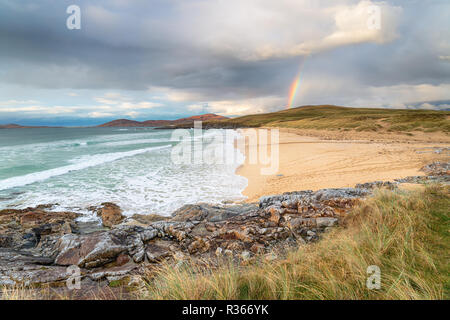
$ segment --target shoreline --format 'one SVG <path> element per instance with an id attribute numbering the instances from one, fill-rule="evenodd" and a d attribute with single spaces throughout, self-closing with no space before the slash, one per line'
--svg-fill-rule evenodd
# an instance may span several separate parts
<path id="1" fill-rule="evenodd" d="M 398 134 L 391 135 L 370 133 L 320 131 L 317 136 L 317 132 L 284 128 L 279 128 L 279 168 L 277 173 L 273 175 L 261 175 L 261 168 L 266 167 L 259 163 L 250 165 L 248 155 L 250 151 L 255 152 L 260 146 L 259 142 L 255 145 L 247 143 L 244 150 L 240 150 L 245 156 L 245 162 L 236 169 L 236 174 L 245 177 L 248 181 L 247 187 L 241 193 L 248 198 L 243 201 L 249 203 L 257 201 L 261 196 L 265 196 L 300 190 L 311 190 L 315 191 L 327 188 L 340 188 L 353 187 L 357 184 L 372 181 L 391 181 L 411 176 L 421 176 L 425 174 L 420 169 L 427 163 L 440 160 L 448 161 L 450 141 L 446 135 L 423 134 L 418 137 Z M 269 130 L 276 128 L 260 128 Z M 245 131 L 250 129 L 239 129 Z"/>
<path id="2" fill-rule="evenodd" d="M 282 259 L 286 251 L 296 247 L 305 248 L 310 243 L 317 243 L 325 235 L 340 225 L 360 203 L 375 195 L 375 188 L 383 188 L 387 191 L 397 189 L 399 183 L 383 182 L 370 182 L 350 188 L 328 188 L 317 191 L 301 191 L 264 197 L 257 203 L 243 203 L 226 206 L 202 203 L 183 206 L 168 217 L 156 215 L 140 215 L 129 218 L 122 216 L 120 207 L 112 203 L 104 203 L 95 211 L 102 221 L 102 226 L 77 222 L 78 214 L 73 212 L 51 212 L 44 206 L 21 210 L 13 209 L 0 210 L 0 286 L 11 287 L 18 285 L 30 287 L 43 285 L 61 289 L 60 294 L 66 294 L 64 284 L 70 275 L 66 270 L 67 266 L 78 266 L 83 277 L 81 281 L 85 288 L 94 291 L 120 282 L 119 289 L 129 287 L 133 277 L 147 275 L 157 270 L 163 262 L 168 266 L 175 266 L 182 262 L 216 261 L 220 263 L 222 258 L 244 265 L 261 258 L 269 262 Z M 436 182 L 449 185 L 450 163 L 433 163 L 428 165 L 424 179 L 414 177 L 400 183 Z M 391 193 L 392 196 L 401 196 L 401 193 Z"/>
<path id="3" fill-rule="evenodd" d="M 59 295 L 69 294 L 71 298 L 76 299 L 100 292 L 105 288 L 127 289 L 133 286 L 133 279 L 139 279 L 155 272 L 165 265 L 169 267 L 187 263 L 210 262 L 217 266 L 225 259 L 244 266 L 261 259 L 271 264 L 284 259 L 288 251 L 297 248 L 307 248 L 308 244 L 317 243 L 338 228 L 359 204 L 376 194 L 375 189 L 396 190 L 402 184 L 420 184 L 430 182 L 446 184 L 450 182 L 450 162 L 433 162 L 426 165 L 424 171 L 427 175 L 422 178 L 412 176 L 397 182 L 384 181 L 382 176 L 348 188 L 325 187 L 317 191 L 309 191 L 302 187 L 289 194 L 278 185 L 277 193 L 260 199 L 258 203 L 245 203 L 253 200 L 228 205 L 211 202 L 184 205 L 167 216 L 155 214 L 136 214 L 130 217 L 123 215 L 122 209 L 116 203 L 106 202 L 91 208 L 102 224 L 79 221 L 80 214 L 68 211 L 50 211 L 51 207 L 43 205 L 22 209 L 10 209 L 0 210 L 0 286 L 13 288 L 18 285 L 54 288 Z M 309 165 L 300 157 L 306 153 L 297 153 L 299 145 L 309 147 L 313 157 L 312 165 L 322 166 L 320 151 L 325 150 L 326 159 L 331 158 L 336 162 L 336 155 L 341 156 L 349 153 L 356 158 L 361 156 L 354 150 L 356 145 L 359 152 L 368 152 L 358 143 L 346 143 L 343 152 L 330 149 L 330 142 L 320 142 L 315 138 L 282 133 L 280 137 L 280 170 L 292 169 L 283 160 L 293 161 L 294 169 L 290 174 L 303 176 L 295 162 L 300 159 L 302 165 Z M 77 266 L 82 274 L 81 283 L 85 290 L 79 295 L 74 295 L 64 285 L 70 276 L 66 266 Z M 260 177 L 268 179 L 268 184 L 255 190 L 268 196 L 272 176 L 255 175 L 248 178 L 248 189 L 254 187 Z M 421 153 L 416 155 L 422 160 L 447 156 L 449 148 L 441 149 L 439 153 Z M 245 160 L 243 165 L 238 167 L 241 172 L 250 169 Z M 331 142 L 331 147 L 343 148 L 342 142 Z M 411 150 L 403 152 L 410 157 Z M 248 148 L 258 148 L 258 143 Z M 409 149 L 417 146 L 406 144 Z M 357 179 L 363 179 L 364 175 L 360 174 Z M 252 169 L 261 169 L 257 164 Z M 391 196 L 402 196 L 393 192 Z M 298 188 L 293 183 L 290 188 Z M 327 180 L 321 183 L 332 184 Z M 334 174 L 343 174 L 338 170 Z"/>
<path id="4" fill-rule="evenodd" d="M 275 174 L 265 176 L 260 174 L 261 164 L 248 164 L 248 151 L 258 149 L 261 144 L 247 145 L 243 151 L 239 142 L 242 137 L 241 131 L 254 130 L 250 128 L 237 129 L 238 135 L 234 141 L 234 148 L 238 149 L 244 157 L 244 162 L 235 167 L 235 174 L 247 179 L 247 185 L 240 192 L 244 199 L 231 202 L 236 203 L 250 203 L 257 202 L 260 197 L 274 195 L 301 190 L 311 190 L 316 191 L 321 189 L 354 187 L 356 184 L 374 181 L 391 181 L 408 177 L 425 175 L 420 169 L 427 163 L 439 160 L 450 161 L 450 141 L 445 134 L 425 134 L 425 139 L 417 141 L 417 137 L 399 134 L 404 139 L 394 142 L 395 133 L 388 140 L 384 139 L 387 134 L 361 133 L 367 138 L 363 140 L 360 132 L 340 132 L 311 130 L 307 131 L 287 128 L 264 127 L 260 129 L 279 129 L 280 135 L 279 171 Z M 17 208 L 22 209 L 34 206 L 48 205 L 50 203 L 37 203 Z M 439 148 L 445 151 L 439 153 L 434 153 Z M 437 141 L 428 141 L 430 138 Z M 319 136 L 315 135 L 319 131 Z"/>

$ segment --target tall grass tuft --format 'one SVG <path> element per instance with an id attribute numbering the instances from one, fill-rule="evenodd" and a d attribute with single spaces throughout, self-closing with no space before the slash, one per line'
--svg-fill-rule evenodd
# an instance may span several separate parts
<path id="1" fill-rule="evenodd" d="M 50 295 L 49 288 L 39 288 L 41 289 L 30 288 L 23 285 L 17 285 L 15 286 L 10 286 L 0 287 L 0 300 L 47 300 Z"/>

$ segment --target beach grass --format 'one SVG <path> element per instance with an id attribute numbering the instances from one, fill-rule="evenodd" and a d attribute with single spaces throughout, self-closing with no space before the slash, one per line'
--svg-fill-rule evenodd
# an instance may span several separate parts
<path id="1" fill-rule="evenodd" d="M 48 287 L 42 288 L 33 288 L 23 285 L 17 285 L 15 286 L 8 286 L 0 287 L 0 300 L 50 300 L 50 291 Z M 60 298 L 63 299 L 62 295 Z"/>
<path id="2" fill-rule="evenodd" d="M 269 113 L 251 115 L 219 121 L 208 121 L 207 123 L 219 126 L 224 125 L 240 127 L 281 127 L 303 129 L 332 130 L 346 130 L 381 132 L 410 132 L 414 131 L 431 132 L 450 132 L 450 111 L 416 110 L 396 109 L 352 108 L 327 105 L 321 106 L 306 106 Z"/>
<path id="3" fill-rule="evenodd" d="M 409 191 L 403 190 L 394 191 L 378 190 L 374 196 L 356 207 L 343 221 L 339 227 L 325 234 L 321 240 L 313 244 L 301 245 L 279 259 L 270 261 L 261 256 L 248 265 L 242 266 L 230 261 L 216 265 L 188 263 L 176 268 L 166 265 L 148 274 L 143 280 L 144 285 L 136 292 L 139 299 L 449 299 L 450 272 L 448 263 L 450 239 L 449 234 L 449 211 L 450 205 L 449 186 L 431 185 L 422 190 Z M 381 269 L 381 286 L 379 290 L 367 288 L 366 283 L 368 276 L 367 268 L 373 264 Z"/>

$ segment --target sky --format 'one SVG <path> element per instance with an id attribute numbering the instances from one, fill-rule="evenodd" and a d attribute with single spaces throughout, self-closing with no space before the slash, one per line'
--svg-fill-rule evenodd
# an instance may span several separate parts
<path id="1" fill-rule="evenodd" d="M 376 107 L 444 110 L 450 108 L 450 0 L 401 0 L 385 1 L 351 0 L 103 0 L 95 1 L 71 0 L 44 0 L 36 1 L 0 0 L 0 123 L 18 123 L 26 125 L 93 125 L 119 118 L 139 120 L 158 119 L 172 119 L 209 112 L 231 117 L 279 110 L 304 105 L 330 104 L 354 107 Z M 72 15 L 66 11 L 71 4 L 80 7 L 80 29 L 68 29 L 66 20 Z"/>

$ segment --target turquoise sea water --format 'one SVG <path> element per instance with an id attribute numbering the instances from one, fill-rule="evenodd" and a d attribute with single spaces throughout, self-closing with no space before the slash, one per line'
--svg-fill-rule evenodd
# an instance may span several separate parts
<path id="1" fill-rule="evenodd" d="M 165 215 L 187 203 L 208 202 L 217 202 L 243 199 L 241 192 L 247 184 L 246 179 L 235 174 L 235 170 L 243 161 L 243 156 L 237 156 L 233 163 L 196 164 L 192 163 L 176 164 L 171 160 L 171 149 L 180 142 L 172 138 L 172 130 L 158 130 L 151 128 L 41 128 L 37 129 L 0 129 L 0 209 L 9 208 L 21 208 L 43 204 L 57 204 L 52 210 L 69 210 L 85 213 L 88 219 L 90 214 L 86 207 L 104 202 L 115 202 L 123 208 L 125 214 L 141 213 L 146 214 L 155 213 Z M 226 142 L 224 147 L 227 152 L 235 152 L 233 144 Z M 192 137 L 193 142 L 205 145 L 206 141 L 199 140 Z M 220 129 L 209 134 L 221 134 Z M 204 131 L 206 137 L 209 131 Z"/>

